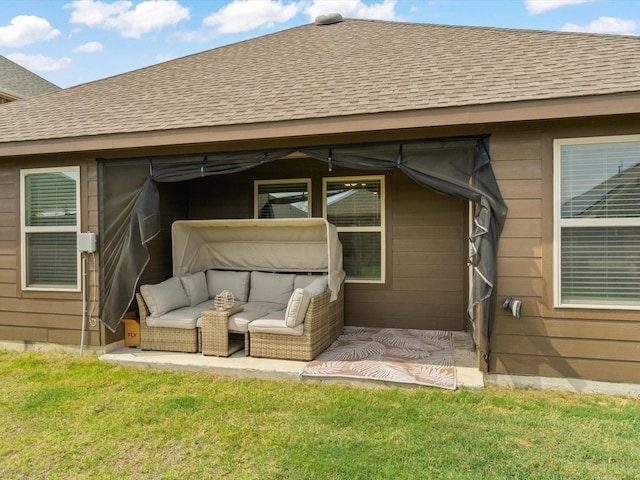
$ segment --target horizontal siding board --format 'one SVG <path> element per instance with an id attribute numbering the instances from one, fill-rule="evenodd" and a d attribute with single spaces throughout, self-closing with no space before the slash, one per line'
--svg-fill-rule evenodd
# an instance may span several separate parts
<path id="1" fill-rule="evenodd" d="M 350 326 L 365 326 L 371 328 L 399 328 L 412 329 L 435 330 L 458 331 L 463 330 L 463 321 L 458 319 L 450 319 L 442 317 L 426 318 L 418 322 L 413 319 L 405 317 L 391 317 L 369 316 L 358 313 L 351 313 L 345 312 L 345 325 Z"/>
<path id="2" fill-rule="evenodd" d="M 463 227 L 459 224 L 450 226 L 433 225 L 427 226 L 394 226 L 393 232 L 396 239 L 440 239 L 444 238 L 459 242 L 463 232 Z"/>
<path id="3" fill-rule="evenodd" d="M 56 299 L 50 294 L 50 298 L 6 298 L 2 300 L 2 310 L 9 312 L 30 312 L 35 314 L 46 313 L 68 314 L 69 315 L 81 314 L 82 310 L 82 304 L 81 300 L 70 300 Z"/>
<path id="4" fill-rule="evenodd" d="M 16 216 L 14 212 L 4 213 L 0 212 L 0 226 L 7 227 L 15 226 L 15 224 Z"/>
<path id="5" fill-rule="evenodd" d="M 601 340 L 640 341 L 640 322 L 593 321 L 575 320 L 545 319 L 533 317 L 524 317 L 518 320 L 511 317 L 511 321 L 500 321 L 495 323 L 493 331 L 496 334 L 530 336 L 546 336 L 558 338 L 572 338 Z"/>
<path id="6" fill-rule="evenodd" d="M 498 181 L 516 179 L 541 179 L 541 165 L 538 157 L 537 159 L 521 160 L 507 160 L 495 162 L 492 162 L 495 177 Z"/>
<path id="7" fill-rule="evenodd" d="M 508 211 L 508 219 L 537 219 L 542 217 L 542 203 L 541 199 L 511 199 L 507 201 Z"/>
<path id="8" fill-rule="evenodd" d="M 492 336 L 492 351 L 496 354 L 513 354 L 548 357 L 595 359 L 637 362 L 640 368 L 640 343 L 631 341 L 618 341 L 570 338 L 562 338 L 497 334 Z"/>
<path id="9" fill-rule="evenodd" d="M 419 319 L 437 317 L 460 319 L 460 310 L 459 305 L 451 305 L 433 304 L 416 309 L 414 305 L 393 303 L 357 303 L 350 302 L 350 308 L 351 312 L 357 311 L 361 315 L 375 315 L 383 317 L 404 317 L 408 319 Z"/>
<path id="10" fill-rule="evenodd" d="M 524 355 L 493 354 L 491 361 L 491 371 L 500 374 L 516 373 L 520 375 L 531 375 L 551 377 L 581 378 L 599 381 L 635 383 L 640 383 L 640 364 L 636 362 L 610 361 L 590 359 L 565 359 L 556 357 L 548 358 Z M 580 388 L 579 382 L 576 388 Z"/>
<path id="11" fill-rule="evenodd" d="M 454 265 L 443 263 L 441 264 L 433 264 L 425 265 L 415 264 L 395 265 L 393 273 L 394 279 L 415 278 L 428 278 L 451 279 L 456 280 L 459 282 L 463 273 L 462 270 L 467 269 L 460 264 Z"/>
<path id="12" fill-rule="evenodd" d="M 499 258 L 497 263 L 499 275 L 502 277 L 542 277 L 542 263 L 541 259 L 533 258 Z"/>
<path id="13" fill-rule="evenodd" d="M 4 226 L 0 225 L 0 242 L 5 241 L 16 241 L 17 229 L 15 226 L 15 222 L 11 222 L 13 226 Z"/>
<path id="14" fill-rule="evenodd" d="M 81 338 L 81 329 L 74 330 L 68 329 L 49 329 L 47 332 L 47 342 L 64 345 L 79 345 Z M 99 340 L 100 336 L 98 331 L 87 331 L 85 333 L 85 344 L 94 346 L 99 345 Z"/>
<path id="15" fill-rule="evenodd" d="M 490 141 L 490 155 L 493 163 L 498 164 L 503 161 L 534 159 L 540 159 L 542 152 L 542 147 L 541 136 L 539 132 L 526 133 L 519 133 L 497 134 L 493 135 Z"/>
<path id="16" fill-rule="evenodd" d="M 13 340 L 33 342 L 48 342 L 47 328 L 34 328 L 22 326 L 20 327 L 8 326 L 0 325 L 0 339 L 5 340 Z"/>
<path id="17" fill-rule="evenodd" d="M 432 279 L 426 278 L 401 278 L 399 279 L 394 279 L 394 289 L 399 290 L 428 290 L 440 292 L 446 291 L 463 293 L 464 283 L 459 279 L 450 279 L 436 278 Z"/>
<path id="18" fill-rule="evenodd" d="M 507 204 L 509 199 L 537 199 L 541 198 L 542 192 L 542 185 L 540 180 L 533 179 L 531 180 L 511 180 L 503 180 L 499 182 L 499 187 L 502 194 L 503 198 L 507 199 Z"/>
<path id="19" fill-rule="evenodd" d="M 502 237 L 499 241 L 498 258 L 511 257 L 532 258 L 541 258 L 542 254 L 542 240 L 539 238 L 510 238 Z"/>
<path id="20" fill-rule="evenodd" d="M 393 217 L 394 230 L 400 227 L 407 227 L 412 228 L 418 226 L 429 227 L 433 229 L 436 224 L 438 229 L 445 226 L 449 227 L 452 226 L 458 227 L 463 223 L 465 216 L 460 212 L 418 212 L 412 213 L 403 208 L 402 213 L 395 213 Z"/>
<path id="21" fill-rule="evenodd" d="M 542 297 L 543 285 L 543 280 L 539 278 L 509 277 L 502 277 L 499 272 L 497 283 L 498 283 L 498 297 L 508 296 L 517 297 Z"/>
<path id="22" fill-rule="evenodd" d="M 502 238 L 541 238 L 542 235 L 541 228 L 542 223 L 540 219 L 507 219 L 502 233 Z"/>
<path id="23" fill-rule="evenodd" d="M 350 302 L 355 303 L 368 303 L 372 304 L 389 303 L 393 302 L 428 306 L 435 303 L 446 304 L 460 304 L 460 296 L 458 292 L 415 291 L 402 291 L 380 290 L 376 291 L 372 294 L 372 290 L 366 290 L 362 289 L 358 290 L 351 289 L 348 283 L 345 287 L 345 298 L 348 297 Z"/>
<path id="24" fill-rule="evenodd" d="M 396 268 L 403 265 L 439 265 L 456 264 L 454 263 L 462 264 L 466 261 L 466 257 L 461 255 L 458 253 L 442 253 L 420 252 L 398 252 L 393 254 L 393 262 Z"/>
<path id="25" fill-rule="evenodd" d="M 0 253 L 0 269 L 15 269 L 16 267 L 16 256 L 14 255 L 4 255 Z"/>
<path id="26" fill-rule="evenodd" d="M 15 269 L 0 269 L 0 283 L 16 284 L 17 278 L 17 274 Z"/>
<path id="27" fill-rule="evenodd" d="M 56 328 L 67 329 L 74 328 L 81 329 L 81 310 L 72 315 L 25 312 L 14 312 L 0 311 L 0 325 L 20 327 L 18 326 L 25 326 L 43 328 Z M 87 321 L 87 330 L 100 328 L 97 326 L 92 328 Z"/>
<path id="28" fill-rule="evenodd" d="M 13 283 L 0 283 L 0 297 L 15 297 L 16 295 L 16 285 Z M 2 304 L 0 301 L 0 312 L 3 307 L 2 308 Z"/>
<path id="29" fill-rule="evenodd" d="M 401 239 L 393 238 L 393 248 L 394 252 L 431 252 L 458 253 L 462 253 L 463 247 L 461 242 L 455 242 L 445 239 Z"/>

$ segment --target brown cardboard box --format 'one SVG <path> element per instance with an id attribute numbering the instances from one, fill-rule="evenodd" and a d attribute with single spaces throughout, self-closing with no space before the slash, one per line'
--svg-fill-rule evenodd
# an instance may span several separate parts
<path id="1" fill-rule="evenodd" d="M 140 347 L 140 325 L 136 319 L 131 319 L 125 318 L 123 320 L 125 333 L 125 337 L 124 341 L 126 347 Z"/>

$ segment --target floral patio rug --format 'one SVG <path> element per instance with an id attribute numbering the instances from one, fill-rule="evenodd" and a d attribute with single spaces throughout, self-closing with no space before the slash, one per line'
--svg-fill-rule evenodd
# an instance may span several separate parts
<path id="1" fill-rule="evenodd" d="M 307 364 L 302 373 L 303 377 L 334 378 L 349 378 L 365 380 L 375 380 L 387 382 L 433 386 L 452 390 L 456 388 L 453 341 L 450 332 L 442 331 L 407 329 L 346 327 L 345 332 L 325 351 L 314 360 Z"/>

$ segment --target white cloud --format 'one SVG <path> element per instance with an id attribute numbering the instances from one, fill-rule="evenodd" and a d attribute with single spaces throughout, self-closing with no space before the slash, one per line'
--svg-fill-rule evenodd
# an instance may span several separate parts
<path id="1" fill-rule="evenodd" d="M 571 23 L 566 24 L 560 29 L 563 31 L 579 32 L 598 33 L 621 34 L 633 34 L 638 26 L 634 20 L 628 20 L 612 17 L 605 17 L 603 16 L 583 26 L 581 26 Z"/>
<path id="2" fill-rule="evenodd" d="M 343 17 L 367 19 L 388 20 L 396 20 L 395 7 L 398 0 L 384 0 L 381 2 L 368 5 L 364 4 L 361 0 L 314 0 L 312 5 L 305 9 L 305 12 L 313 22 L 317 16 L 333 13 L 340 13 Z"/>
<path id="3" fill-rule="evenodd" d="M 525 5 L 527 10 L 529 14 L 535 15 L 551 10 L 565 6 L 570 5 L 574 5 L 584 3 L 588 3 L 596 0 L 525 0 Z"/>
<path id="4" fill-rule="evenodd" d="M 149 0 L 141 2 L 132 9 L 132 2 L 120 0 L 110 4 L 104 2 L 91 0 L 76 0 L 65 6 L 73 9 L 70 22 L 82 24 L 92 27 L 118 30 L 123 37 L 136 38 L 153 30 L 159 30 L 165 27 L 174 25 L 183 20 L 189 19 L 189 8 L 183 7 L 175 0 Z"/>
<path id="5" fill-rule="evenodd" d="M 95 52 L 101 51 L 103 50 L 103 46 L 100 42 L 94 41 L 92 41 L 79 46 L 74 48 L 72 52 L 84 52 L 82 53 Z"/>
<path id="6" fill-rule="evenodd" d="M 172 54 L 157 54 L 154 58 L 156 62 L 160 63 L 165 62 L 171 60 L 175 58 Z"/>
<path id="7" fill-rule="evenodd" d="M 28 15 L 21 15 L 13 18 L 8 26 L 0 27 L 0 46 L 16 47 L 20 47 L 39 42 L 46 41 L 56 38 L 60 34 L 59 30 L 52 28 L 48 21 L 42 18 Z"/>
<path id="8" fill-rule="evenodd" d="M 29 55 L 18 53 L 14 54 L 7 55 L 7 58 L 31 71 L 54 71 L 69 68 L 72 64 L 72 60 L 66 56 L 58 59 L 49 57 L 42 55 Z"/>
<path id="9" fill-rule="evenodd" d="M 253 30 L 253 29 L 264 26 L 271 27 L 278 23 L 284 23 L 296 16 L 300 9 L 300 3 L 285 3 L 281 0 L 234 0 L 222 8 L 206 17 L 203 21 L 203 25 L 216 28 L 219 33 L 235 33 Z"/>

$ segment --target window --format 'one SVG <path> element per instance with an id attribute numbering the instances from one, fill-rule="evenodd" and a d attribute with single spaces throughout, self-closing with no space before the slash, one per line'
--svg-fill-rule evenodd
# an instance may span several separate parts
<path id="1" fill-rule="evenodd" d="M 612 308 L 640 308 L 640 136 L 630 136 L 555 140 L 555 170 L 554 188 L 555 202 L 555 302 L 557 306 L 566 306 Z"/>
<path id="2" fill-rule="evenodd" d="M 77 250 L 77 235 L 80 231 L 79 206 L 79 167 L 56 169 L 21 170 L 21 223 L 22 245 L 22 288 L 37 290 L 79 290 L 79 254 Z"/>
<path id="3" fill-rule="evenodd" d="M 310 207 L 310 189 L 311 183 L 310 179 L 293 179 L 289 180 L 281 180 L 255 181 L 254 210 L 254 214 L 255 218 L 302 218 L 311 216 Z"/>
<path id="4" fill-rule="evenodd" d="M 384 282 L 385 247 L 384 228 L 384 176 L 367 177 L 325 178 L 323 182 L 324 189 L 323 216 L 337 228 L 339 237 L 343 247 L 343 262 L 348 281 L 359 282 L 380 283 Z"/>

